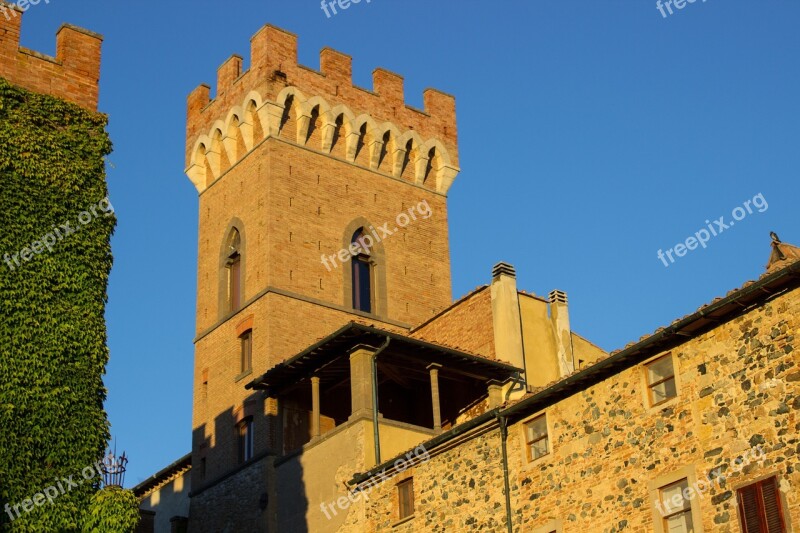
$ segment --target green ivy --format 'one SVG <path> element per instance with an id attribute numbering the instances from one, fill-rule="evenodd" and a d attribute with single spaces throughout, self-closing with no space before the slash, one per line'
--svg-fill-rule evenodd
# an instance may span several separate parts
<path id="1" fill-rule="evenodd" d="M 139 521 L 140 516 L 138 508 L 139 504 L 138 498 L 130 491 L 115 487 L 108 487 L 96 493 L 92 498 L 90 509 L 83 528 L 83 533 L 130 533 L 134 531 Z"/>
<path id="2" fill-rule="evenodd" d="M 105 129 L 107 118 L 56 98 L 23 90 L 0 79 L 0 530 L 19 532 L 80 532 L 93 494 L 98 490 L 98 477 L 83 481 L 81 471 L 101 459 L 110 434 L 103 404 L 106 394 L 102 379 L 108 358 L 104 315 L 107 298 L 107 284 L 112 262 L 110 239 L 117 221 L 112 212 L 102 213 L 84 226 L 77 221 L 80 213 L 100 204 L 108 194 L 103 160 L 112 147 Z M 57 241 L 50 252 L 46 250 L 17 265 L 8 259 L 66 222 L 81 229 Z M 11 521 L 4 505 L 18 505 L 58 483 L 69 477 L 81 484 L 32 509 Z"/>

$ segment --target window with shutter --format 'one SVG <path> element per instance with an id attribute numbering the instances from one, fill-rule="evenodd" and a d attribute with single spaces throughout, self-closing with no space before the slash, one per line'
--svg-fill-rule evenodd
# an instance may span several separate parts
<path id="1" fill-rule="evenodd" d="M 741 524 L 744 533 L 786 533 L 780 498 L 780 494 L 776 477 L 772 477 L 738 490 L 737 494 Z"/>
<path id="2" fill-rule="evenodd" d="M 399 520 L 401 520 L 413 516 L 414 512 L 414 499 L 413 478 L 410 478 L 397 484 L 398 494 Z"/>

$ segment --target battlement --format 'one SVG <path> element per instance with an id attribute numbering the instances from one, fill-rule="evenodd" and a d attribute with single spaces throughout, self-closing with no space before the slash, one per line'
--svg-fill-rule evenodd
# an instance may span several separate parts
<path id="1" fill-rule="evenodd" d="M 356 86 L 352 83 L 352 57 L 327 47 L 320 52 L 320 72 L 299 64 L 297 58 L 297 35 L 267 24 L 251 38 L 251 67 L 242 73 L 243 58 L 234 54 L 218 68 L 216 97 L 211 100 L 211 88 L 203 83 L 188 96 L 186 161 L 188 175 L 200 193 L 244 155 L 260 141 L 271 136 L 280 137 L 324 153 L 335 154 L 334 145 L 340 137 L 345 147 L 341 157 L 346 160 L 395 177 L 408 179 L 445 193 L 458 172 L 457 128 L 454 97 L 434 89 L 424 91 L 424 110 L 405 104 L 403 77 L 381 68 L 374 69 L 372 91 Z"/>
<path id="2" fill-rule="evenodd" d="M 23 10 L 15 5 L 8 4 L 0 0 L 0 75 L 11 83 L 32 91 L 51 95 L 76 104 L 89 110 L 96 111 L 98 103 L 102 35 L 68 24 L 63 24 L 56 34 L 56 54 L 55 58 L 21 47 L 20 38 Z"/>

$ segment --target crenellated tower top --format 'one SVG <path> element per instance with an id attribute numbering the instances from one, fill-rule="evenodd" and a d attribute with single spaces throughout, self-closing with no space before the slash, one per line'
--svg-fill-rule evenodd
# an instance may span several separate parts
<path id="1" fill-rule="evenodd" d="M 334 155 L 333 146 L 340 141 L 344 147 L 340 157 L 350 162 L 445 194 L 458 173 L 458 157 L 455 98 L 432 88 L 424 91 L 424 111 L 405 104 L 403 77 L 378 67 L 373 73 L 373 89 L 369 90 L 352 85 L 352 57 L 329 48 L 322 49 L 319 72 L 299 64 L 297 58 L 297 35 L 267 24 L 251 40 L 251 68 L 242 73 L 242 58 L 234 54 L 218 68 L 216 97 L 211 99 L 211 88 L 203 83 L 188 96 L 186 157 L 187 175 L 201 193 L 258 144 L 269 137 L 280 137 L 310 149 Z"/>
<path id="2" fill-rule="evenodd" d="M 102 36 L 88 30 L 67 24 L 62 25 L 56 35 L 56 57 L 51 57 L 20 46 L 20 38 L 22 19 L 24 11 L 17 6 L 0 0 L 0 76 L 11 83 L 32 91 L 51 95 L 76 104 L 92 111 L 96 111 L 98 103 Z"/>

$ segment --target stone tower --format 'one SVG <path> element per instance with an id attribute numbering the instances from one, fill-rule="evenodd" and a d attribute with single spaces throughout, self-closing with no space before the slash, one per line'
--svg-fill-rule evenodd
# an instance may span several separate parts
<path id="1" fill-rule="evenodd" d="M 297 63 L 297 36 L 268 24 L 252 38 L 250 68 L 243 72 L 241 56 L 231 56 L 218 70 L 215 99 L 207 85 L 201 85 L 188 96 L 186 172 L 199 194 L 199 248 L 193 415 L 192 524 L 213 529 L 241 520 L 248 524 L 265 524 L 270 460 L 275 442 L 270 413 L 275 408 L 257 392 L 245 390 L 244 384 L 352 320 L 402 332 L 451 303 L 446 195 L 459 170 L 454 98 L 431 88 L 424 92 L 424 111 L 405 105 L 402 77 L 382 69 L 374 70 L 372 90 L 352 85 L 350 56 L 330 49 L 322 50 L 320 73 Z"/>

